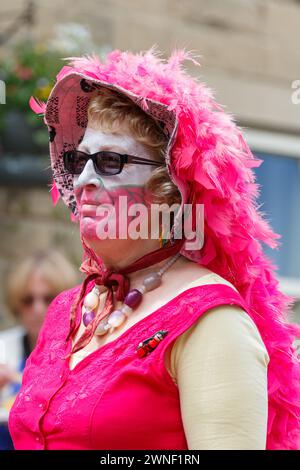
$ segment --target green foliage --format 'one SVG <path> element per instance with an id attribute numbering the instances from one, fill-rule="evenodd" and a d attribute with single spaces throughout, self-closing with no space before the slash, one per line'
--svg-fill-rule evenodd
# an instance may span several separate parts
<path id="1" fill-rule="evenodd" d="M 47 101 L 50 92 L 55 82 L 55 78 L 62 65 L 62 61 L 57 51 L 52 51 L 46 47 L 30 40 L 23 41 L 12 47 L 10 57 L 0 60 L 0 79 L 4 81 L 6 86 L 6 104 L 0 107 L 0 132 L 4 129 L 5 123 L 5 115 L 11 111 L 16 111 L 23 114 L 26 121 L 34 131 L 34 138 L 37 144 L 42 144 L 47 142 L 48 138 L 47 132 L 43 128 L 45 127 L 40 116 L 36 115 L 31 109 L 29 105 L 29 100 L 32 95 L 43 101 Z"/>
<path id="2" fill-rule="evenodd" d="M 53 36 L 41 42 L 31 39 L 23 39 L 11 46 L 9 56 L 0 60 L 0 79 L 5 82 L 6 90 L 6 105 L 0 105 L 0 140 L 3 131 L 11 129 L 8 117 L 13 112 L 21 113 L 25 132 L 28 128 L 37 149 L 41 149 L 43 145 L 48 144 L 48 134 L 42 117 L 34 113 L 29 106 L 29 100 L 32 95 L 42 101 L 46 102 L 55 83 L 57 73 L 67 63 L 62 59 L 66 57 L 75 56 L 93 52 L 97 53 L 101 57 L 112 48 L 107 45 L 97 47 L 94 43 L 89 30 L 86 26 L 78 23 L 65 23 L 56 25 Z"/>
<path id="3" fill-rule="evenodd" d="M 15 45 L 9 58 L 5 59 L 0 62 L 0 78 L 6 83 L 6 110 L 11 109 L 18 109 L 27 112 L 29 107 L 28 102 L 31 94 L 43 100 L 47 100 L 51 89 L 55 81 L 55 77 L 61 66 L 61 60 L 56 51 L 49 50 L 41 44 L 37 44 L 30 40 L 27 40 Z"/>

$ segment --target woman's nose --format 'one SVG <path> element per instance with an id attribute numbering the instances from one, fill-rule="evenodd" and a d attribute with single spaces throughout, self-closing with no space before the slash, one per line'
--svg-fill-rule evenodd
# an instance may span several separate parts
<path id="1" fill-rule="evenodd" d="M 77 188 L 89 185 L 93 185 L 99 188 L 103 186 L 103 182 L 100 175 L 96 173 L 92 159 L 89 159 L 80 175 L 76 177 L 74 177 L 74 188 Z"/>

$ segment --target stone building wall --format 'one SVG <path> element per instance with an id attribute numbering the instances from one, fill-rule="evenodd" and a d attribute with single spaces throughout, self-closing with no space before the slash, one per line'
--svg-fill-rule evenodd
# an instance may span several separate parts
<path id="1" fill-rule="evenodd" d="M 201 56 L 202 69 L 191 67 L 191 73 L 196 73 L 214 89 L 219 100 L 242 122 L 246 124 L 297 132 L 300 127 L 300 106 L 293 105 L 291 101 L 291 82 L 300 78 L 299 30 L 300 16 L 300 2 L 296 0 L 151 0 L 88 0 L 84 2 L 77 0 L 65 0 L 63 4 L 58 0 L 43 0 L 38 2 L 35 17 L 35 25 L 29 32 L 37 39 L 47 40 L 53 33 L 55 25 L 71 22 L 80 23 L 89 27 L 95 44 L 137 51 L 146 49 L 155 44 L 166 55 L 175 47 L 184 47 L 197 51 Z M 24 4 L 24 0 L 11 0 L 10 9 L 18 10 Z M 9 44 L 0 50 L 0 54 L 9 53 Z M 0 8 L 0 14 L 8 9 L 6 5 Z M 1 20 L 1 25 L 8 24 L 8 20 Z"/>

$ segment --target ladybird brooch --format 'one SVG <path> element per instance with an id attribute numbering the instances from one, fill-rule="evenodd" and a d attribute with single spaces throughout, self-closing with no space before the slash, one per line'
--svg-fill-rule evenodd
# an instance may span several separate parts
<path id="1" fill-rule="evenodd" d="M 139 344 L 136 350 L 138 357 L 143 357 L 147 355 L 153 351 L 164 338 L 168 333 L 168 331 L 166 330 L 160 330 L 155 333 L 155 334 L 141 342 Z"/>

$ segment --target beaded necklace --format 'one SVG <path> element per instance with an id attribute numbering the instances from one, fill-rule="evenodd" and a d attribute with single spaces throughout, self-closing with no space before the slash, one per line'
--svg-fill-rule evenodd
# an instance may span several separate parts
<path id="1" fill-rule="evenodd" d="M 141 303 L 144 293 L 154 290 L 161 285 L 163 275 L 175 262 L 181 255 L 179 253 L 175 253 L 159 270 L 148 273 L 143 280 L 142 284 L 137 288 L 131 289 L 124 298 L 123 305 L 119 308 L 114 310 L 101 320 L 95 331 L 96 335 L 101 336 L 112 331 L 124 323 L 134 310 Z M 95 311 L 97 310 L 100 300 L 101 288 L 102 286 L 95 284 L 92 290 L 84 297 L 82 308 L 82 320 L 85 327 L 87 327 L 94 319 L 96 315 Z"/>

